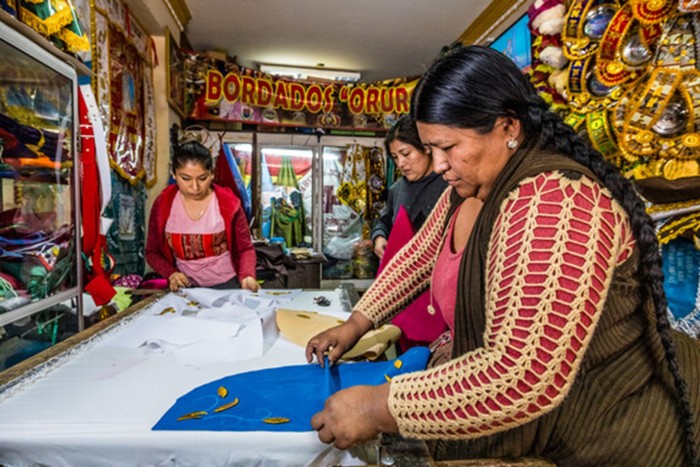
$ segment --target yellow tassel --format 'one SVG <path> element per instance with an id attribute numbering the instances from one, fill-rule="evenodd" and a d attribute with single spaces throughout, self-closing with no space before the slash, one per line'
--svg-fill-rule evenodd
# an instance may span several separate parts
<path id="1" fill-rule="evenodd" d="M 81 52 L 90 50 L 90 44 L 88 39 L 85 35 L 79 36 L 72 31 L 64 28 L 58 33 L 58 37 L 63 41 L 70 52 Z"/>
<path id="2" fill-rule="evenodd" d="M 59 11 L 47 19 L 43 20 L 30 11 L 23 7 L 20 7 L 20 20 L 44 36 L 50 36 L 56 34 L 65 26 L 69 24 L 74 20 L 69 9 Z"/>

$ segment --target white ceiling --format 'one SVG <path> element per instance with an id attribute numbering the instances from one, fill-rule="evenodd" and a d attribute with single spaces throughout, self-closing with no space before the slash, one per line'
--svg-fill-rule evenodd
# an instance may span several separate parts
<path id="1" fill-rule="evenodd" d="M 314 67 L 322 62 L 326 68 L 359 71 L 362 75 L 360 82 L 368 82 L 419 75 L 427 68 L 443 47 L 456 41 L 492 0 L 210 0 L 185 0 L 192 16 L 184 32 L 194 49 L 225 51 L 228 55 L 237 57 L 238 64 L 256 69 L 259 63 Z"/>

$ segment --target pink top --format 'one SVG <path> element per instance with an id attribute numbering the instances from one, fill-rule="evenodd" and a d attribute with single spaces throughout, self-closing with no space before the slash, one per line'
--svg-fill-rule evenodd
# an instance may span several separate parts
<path id="1" fill-rule="evenodd" d="M 194 221 L 187 215 L 181 193 L 175 195 L 170 215 L 166 223 L 165 229 L 167 241 L 174 254 L 177 268 L 186 275 L 199 286 L 205 287 L 219 284 L 228 281 L 236 275 L 227 244 L 224 220 L 219 210 L 219 204 L 216 196 L 212 196 L 211 201 L 200 219 Z"/>
<path id="2" fill-rule="evenodd" d="M 464 248 L 454 253 L 452 246 L 454 228 L 457 215 L 462 206 L 460 205 L 456 210 L 450 221 L 445 240 L 435 265 L 431 281 L 431 287 L 432 295 L 431 300 L 437 304 L 437 308 L 441 311 L 445 321 L 454 337 L 454 317 L 459 270 Z"/>

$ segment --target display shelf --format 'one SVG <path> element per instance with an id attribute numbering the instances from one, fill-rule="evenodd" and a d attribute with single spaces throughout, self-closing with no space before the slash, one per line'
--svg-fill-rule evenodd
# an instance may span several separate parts
<path id="1" fill-rule="evenodd" d="M 68 301 L 75 297 L 75 293 L 71 291 L 66 291 L 57 293 L 40 301 L 28 303 L 20 308 L 0 314 L 0 327 L 4 326 L 36 313 L 51 306 Z"/>
<path id="2" fill-rule="evenodd" d="M 82 283 L 79 152 L 78 147 L 78 69 L 89 74 L 89 70 L 73 58 L 57 49 L 47 40 L 3 11 L 0 11 L 0 101 L 0 324 L 0 342 L 5 342 L 35 325 L 40 329 L 46 322 L 46 315 L 60 305 L 70 310 L 70 315 L 78 318 L 67 327 L 62 325 L 61 339 L 82 329 Z M 17 360 L 17 356 L 0 352 L 0 363 Z M 57 335 L 50 342 L 56 344 Z"/>

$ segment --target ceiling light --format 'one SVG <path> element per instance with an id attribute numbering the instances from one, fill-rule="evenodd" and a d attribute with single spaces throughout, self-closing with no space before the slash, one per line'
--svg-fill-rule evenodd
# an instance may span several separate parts
<path id="1" fill-rule="evenodd" d="M 319 80 L 328 81 L 355 82 L 359 80 L 361 76 L 359 72 L 321 68 L 300 67 L 280 65 L 259 64 L 259 68 L 261 72 L 274 76 L 287 77 L 299 80 Z"/>

